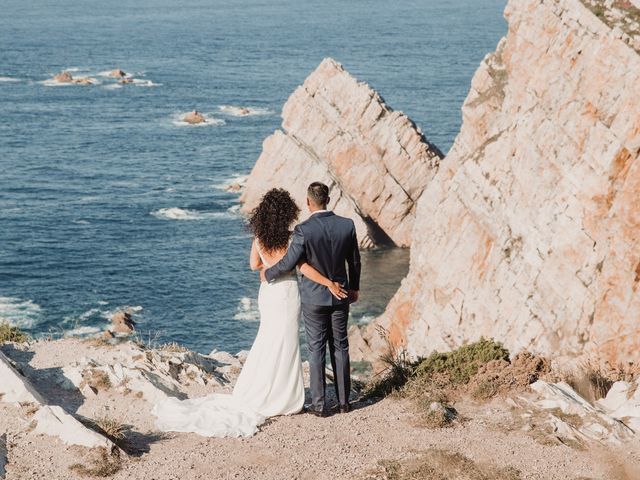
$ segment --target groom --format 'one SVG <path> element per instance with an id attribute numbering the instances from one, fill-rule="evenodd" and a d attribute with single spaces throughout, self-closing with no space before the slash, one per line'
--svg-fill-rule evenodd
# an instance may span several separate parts
<path id="1" fill-rule="evenodd" d="M 328 415 L 325 400 L 325 374 L 326 348 L 328 343 L 338 398 L 340 414 L 349 412 L 350 376 L 350 366 L 347 324 L 350 304 L 358 300 L 361 265 L 357 238 L 353 221 L 335 214 L 326 208 L 330 200 L 328 187 L 320 182 L 314 182 L 307 189 L 307 205 L 311 213 L 310 218 L 295 227 L 290 245 L 284 257 L 274 266 L 262 272 L 261 276 L 269 282 L 293 270 L 301 260 L 305 260 L 326 277 L 341 284 L 348 292 L 348 297 L 340 300 L 334 297 L 326 287 L 303 277 L 300 286 L 303 316 L 309 351 L 310 375 L 312 402 L 310 413 L 322 417 Z"/>

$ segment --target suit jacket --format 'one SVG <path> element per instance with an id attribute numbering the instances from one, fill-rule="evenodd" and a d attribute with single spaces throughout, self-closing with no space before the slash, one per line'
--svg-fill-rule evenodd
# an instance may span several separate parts
<path id="1" fill-rule="evenodd" d="M 359 290 L 360 285 L 361 262 L 354 222 L 350 219 L 339 216 L 330 211 L 314 213 L 310 218 L 296 226 L 294 230 L 291 243 L 285 255 L 277 264 L 266 270 L 265 274 L 267 281 L 271 282 L 280 276 L 292 271 L 297 265 L 300 260 L 304 260 L 329 279 L 341 283 L 346 290 Z M 301 299 L 303 304 L 326 306 L 338 305 L 348 303 L 348 299 L 338 300 L 331 293 L 328 288 L 312 281 L 303 276 L 300 282 Z"/>

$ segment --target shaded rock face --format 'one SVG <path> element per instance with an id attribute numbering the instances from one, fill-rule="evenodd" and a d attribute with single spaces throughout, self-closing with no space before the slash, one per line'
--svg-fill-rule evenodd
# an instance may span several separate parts
<path id="1" fill-rule="evenodd" d="M 241 198 L 244 212 L 248 212 L 258 204 L 263 194 L 272 187 L 288 188 L 306 216 L 306 189 L 312 181 L 321 181 L 331 187 L 331 208 L 337 213 L 354 219 L 361 245 L 367 247 L 385 243 L 405 247 L 411 245 L 411 232 L 415 218 L 416 202 L 437 171 L 441 155 L 438 149 L 427 142 L 418 128 L 402 113 L 392 111 L 377 93 L 367 85 L 356 80 L 339 64 L 331 59 L 325 59 L 319 66 L 291 96 L 284 106 L 282 127 L 264 141 L 262 153 L 247 181 L 246 188 Z"/>
<path id="2" fill-rule="evenodd" d="M 497 338 L 514 353 L 523 349 L 554 356 L 592 355 L 610 362 L 640 360 L 640 66 L 640 55 L 578 0 L 510 0 L 505 13 L 509 23 L 508 35 L 500 41 L 496 52 L 487 56 L 473 78 L 471 90 L 463 106 L 463 125 L 453 147 L 419 201 L 413 237 L 410 272 L 384 314 L 364 335 L 375 351 L 383 345 L 374 331 L 377 324 L 389 329 L 392 342 L 405 346 L 411 354 L 422 355 L 434 350 L 447 350 L 482 336 Z"/>

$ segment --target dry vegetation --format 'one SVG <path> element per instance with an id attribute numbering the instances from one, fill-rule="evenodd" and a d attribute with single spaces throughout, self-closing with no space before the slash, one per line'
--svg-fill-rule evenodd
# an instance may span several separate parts
<path id="1" fill-rule="evenodd" d="M 20 343 L 28 341 L 29 337 L 17 327 L 10 325 L 7 321 L 0 319 L 0 344 L 9 342 L 13 342 Z"/>
<path id="2" fill-rule="evenodd" d="M 518 354 L 510 361 L 508 351 L 498 342 L 482 339 L 447 353 L 435 352 L 425 358 L 412 362 L 408 361 L 405 354 L 396 350 L 387 342 L 388 351 L 381 359 L 387 366 L 382 378 L 368 386 L 365 391 L 365 398 L 380 398 L 391 394 L 411 400 L 416 412 L 416 424 L 431 428 L 441 428 L 449 425 L 459 416 L 452 404 L 462 396 L 470 396 L 478 400 L 487 400 L 499 394 L 511 392 L 525 388 L 543 375 L 549 372 L 549 364 L 544 358 L 525 352 Z"/>
<path id="3" fill-rule="evenodd" d="M 102 447 L 92 452 L 92 456 L 89 460 L 89 466 L 79 463 L 71 465 L 69 469 L 79 475 L 89 477 L 110 477 L 117 473 L 122 467 L 122 459 L 120 454 L 117 450 L 111 453 L 106 448 Z"/>
<path id="4" fill-rule="evenodd" d="M 477 463 L 462 455 L 437 449 L 430 449 L 415 457 L 402 461 L 382 461 L 374 472 L 369 473 L 365 478 L 371 480 L 448 480 L 452 479 L 461 480 L 517 480 L 521 478 L 519 472 L 513 469 L 501 469 L 488 464 L 484 465 Z"/>

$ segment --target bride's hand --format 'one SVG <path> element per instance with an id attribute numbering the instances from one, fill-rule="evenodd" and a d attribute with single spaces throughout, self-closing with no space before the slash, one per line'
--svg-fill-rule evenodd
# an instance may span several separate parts
<path id="1" fill-rule="evenodd" d="M 330 284 L 326 286 L 334 296 L 338 299 L 343 299 L 347 298 L 348 294 L 346 290 L 342 287 L 340 283 L 336 282 L 330 282 Z"/>

